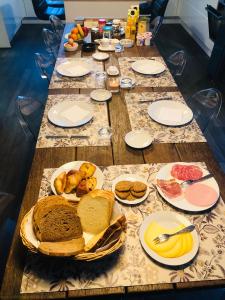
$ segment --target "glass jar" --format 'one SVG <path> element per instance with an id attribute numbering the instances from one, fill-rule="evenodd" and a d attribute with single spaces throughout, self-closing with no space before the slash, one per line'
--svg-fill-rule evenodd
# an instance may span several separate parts
<path id="1" fill-rule="evenodd" d="M 98 22 L 99 32 L 102 33 L 103 31 L 103 27 L 105 26 L 106 22 L 106 20 L 104 19 L 99 19 Z"/>
<path id="2" fill-rule="evenodd" d="M 107 89 L 113 93 L 118 93 L 120 89 L 120 83 L 119 76 L 114 77 L 116 76 L 112 77 L 108 77 L 107 82 Z"/>
<path id="3" fill-rule="evenodd" d="M 112 27 L 110 26 L 104 26 L 103 29 L 103 38 L 111 39 L 112 37 Z"/>
<path id="4" fill-rule="evenodd" d="M 96 39 L 100 39 L 99 29 L 97 27 L 93 27 L 92 29 L 91 27 L 91 40 L 93 43 Z"/>
<path id="5" fill-rule="evenodd" d="M 113 38 L 119 39 L 120 37 L 120 25 L 115 24 L 112 26 L 113 32 Z"/>
<path id="6" fill-rule="evenodd" d="M 98 71 L 97 73 L 96 71 L 95 78 L 95 88 L 98 89 L 98 88 L 105 89 L 105 85 L 107 76 L 106 77 L 106 72 L 104 72 Z"/>

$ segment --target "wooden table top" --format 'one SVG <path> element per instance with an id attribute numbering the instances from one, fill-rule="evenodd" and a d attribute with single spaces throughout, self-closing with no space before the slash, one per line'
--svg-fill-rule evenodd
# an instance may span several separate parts
<path id="1" fill-rule="evenodd" d="M 126 146 L 124 142 L 123 137 L 131 128 L 124 98 L 124 91 L 118 94 L 114 94 L 112 100 L 108 104 L 108 109 L 110 124 L 113 130 L 113 134 L 111 146 L 105 147 L 82 147 L 46 148 L 36 149 L 26 189 L 19 216 L 4 275 L 1 293 L 3 299 L 53 299 L 110 294 L 119 294 L 139 292 L 147 292 L 161 290 L 167 290 L 207 286 L 211 285 L 216 286 L 223 285 L 225 281 L 221 280 L 203 281 L 199 282 L 170 284 L 161 284 L 142 286 L 111 288 L 105 288 L 90 290 L 77 290 L 66 292 L 39 293 L 37 294 L 20 294 L 20 290 L 21 282 L 27 251 L 22 244 L 19 234 L 20 224 L 23 217 L 37 201 L 43 170 L 46 168 L 56 168 L 67 162 L 77 160 L 83 160 L 92 162 L 100 166 L 105 166 L 121 164 L 166 163 L 178 161 L 184 161 L 188 162 L 201 161 L 205 162 L 209 170 L 215 177 L 219 185 L 222 197 L 225 199 L 224 175 L 214 158 L 207 143 L 154 144 L 149 148 L 142 150 L 134 150 Z M 135 47 L 126 50 L 116 56 L 137 56 L 148 57 L 160 55 L 155 46 L 147 47 Z M 54 94 L 89 93 L 91 90 L 66 89 L 49 90 L 49 93 Z M 131 92 L 150 91 L 176 91 L 178 88 L 139 88 L 135 87 Z M 71 57 L 74 53 L 63 53 L 63 40 L 59 52 L 59 56 L 64 56 Z M 68 32 L 69 24 L 65 31 Z M 119 123 L 119 119 L 124 121 Z M 90 55 L 85 53 L 83 56 Z"/>

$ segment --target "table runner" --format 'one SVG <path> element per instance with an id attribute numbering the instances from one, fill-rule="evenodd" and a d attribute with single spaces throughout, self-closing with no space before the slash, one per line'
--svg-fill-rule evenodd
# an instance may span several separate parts
<path id="1" fill-rule="evenodd" d="M 188 124 L 184 126 L 178 127 L 172 127 L 161 125 L 150 118 L 148 114 L 148 107 L 151 103 L 141 103 L 138 101 L 147 100 L 145 99 L 154 101 L 156 99 L 168 97 L 172 97 L 172 100 L 176 101 L 185 102 L 180 92 L 158 92 L 160 93 L 152 92 L 146 93 L 128 93 L 125 95 L 125 99 L 127 106 L 130 121 L 132 130 L 147 128 L 152 134 L 154 138 L 154 143 L 178 143 L 201 142 L 205 142 L 206 140 L 201 131 L 198 125 L 195 120 Z"/>
<path id="2" fill-rule="evenodd" d="M 177 86 L 167 66 L 162 57 L 151 57 L 151 59 L 153 59 L 162 63 L 166 66 L 166 70 L 162 73 L 158 75 L 148 76 L 150 75 L 143 75 L 133 71 L 131 67 L 131 66 L 134 61 L 141 60 L 145 59 L 148 60 L 148 58 L 142 57 L 121 57 L 118 59 L 120 68 L 121 76 L 134 78 L 136 82 L 136 86 L 143 87 L 175 87 Z"/>
<path id="3" fill-rule="evenodd" d="M 98 102 L 92 101 L 88 95 L 76 94 L 71 94 L 69 95 L 50 95 L 48 98 L 45 109 L 41 125 L 37 142 L 36 146 L 37 148 L 60 147 L 83 146 L 106 146 L 110 145 L 110 138 L 102 138 L 97 134 L 100 128 L 109 126 L 107 107 L 107 104 Z M 58 127 L 48 121 L 47 115 L 50 108 L 54 105 L 61 102 L 66 100 L 77 101 L 83 101 L 92 105 L 94 112 L 94 116 L 92 120 L 86 124 L 82 126 L 74 128 L 66 128 Z M 49 135 L 51 136 L 68 135 L 88 135 L 90 138 L 71 138 L 73 139 L 65 138 L 55 138 L 57 139 L 49 138 L 45 138 Z"/>
<path id="4" fill-rule="evenodd" d="M 154 263 L 147 254 L 143 250 L 139 241 L 139 228 L 144 218 L 152 212 L 163 211 L 174 211 L 153 189 L 147 198 L 142 204 L 135 206 L 124 206 L 119 204 L 122 210 L 125 214 L 128 222 L 127 235 L 125 245 L 117 252 L 101 260 L 90 262 L 78 262 L 68 259 L 50 258 L 41 255 L 29 254 L 26 263 L 22 280 L 21 293 L 27 293 L 60 291 L 114 287 L 153 284 L 208 280 L 225 279 L 224 265 L 225 255 L 225 205 L 221 197 L 216 207 L 207 213 L 191 215 L 177 212 L 186 216 L 190 221 L 194 223 L 199 234 L 200 242 L 200 247 L 198 255 L 190 266 L 169 269 Z M 112 180 L 118 176 L 125 173 L 135 173 L 141 176 L 149 179 L 149 185 L 153 182 L 156 174 L 161 167 L 166 164 L 145 164 L 141 165 L 133 165 L 111 166 L 103 168 L 105 177 L 104 189 L 111 189 Z M 45 169 L 44 171 L 39 197 L 50 194 L 50 178 L 55 169 Z M 195 163 L 194 164 L 205 167 L 204 163 Z"/>
<path id="5" fill-rule="evenodd" d="M 79 51 L 76 56 L 68 58 L 58 58 L 52 75 L 50 85 L 49 84 L 49 89 L 54 89 L 75 88 L 95 88 L 95 73 L 98 71 L 103 71 L 103 66 L 102 62 L 97 61 L 90 57 L 80 58 L 81 52 Z M 87 62 L 91 67 L 91 73 L 85 76 L 77 78 L 72 78 L 64 76 L 61 76 L 61 75 L 57 73 L 56 68 L 58 64 L 68 61 L 74 61 L 76 60 L 81 60 Z"/>

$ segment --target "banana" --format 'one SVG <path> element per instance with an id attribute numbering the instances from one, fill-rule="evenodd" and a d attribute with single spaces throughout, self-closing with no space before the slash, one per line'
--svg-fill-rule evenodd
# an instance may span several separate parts
<path id="1" fill-rule="evenodd" d="M 82 37 L 84 37 L 84 33 L 80 24 L 77 24 L 77 26 L 79 33 L 81 36 Z"/>

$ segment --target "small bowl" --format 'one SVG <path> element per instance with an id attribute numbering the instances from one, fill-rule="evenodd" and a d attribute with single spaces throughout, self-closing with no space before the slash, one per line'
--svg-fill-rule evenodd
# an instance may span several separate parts
<path id="1" fill-rule="evenodd" d="M 95 51 L 96 46 L 95 43 L 84 43 L 82 46 L 82 51 L 86 52 L 90 52 Z"/>
<path id="2" fill-rule="evenodd" d="M 67 42 L 65 43 L 64 44 L 64 50 L 70 52 L 76 51 L 78 48 L 78 43 L 74 42 L 74 46 L 69 45 Z"/>

